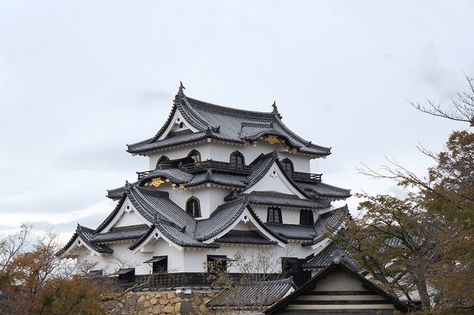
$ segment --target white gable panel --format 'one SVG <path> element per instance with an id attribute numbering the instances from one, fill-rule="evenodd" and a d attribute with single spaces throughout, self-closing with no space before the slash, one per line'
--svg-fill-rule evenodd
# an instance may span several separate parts
<path id="1" fill-rule="evenodd" d="M 306 199 L 286 178 L 276 163 L 274 163 L 267 173 L 264 176 L 264 177 L 251 187 L 244 192 L 249 193 L 253 191 L 272 191 L 286 194 L 290 194 L 297 195 L 299 198 Z"/>
<path id="2" fill-rule="evenodd" d="M 254 218 L 247 208 L 242 212 L 239 218 L 236 219 L 233 224 L 223 231 L 217 235 L 203 242 L 208 244 L 214 242 L 214 240 L 219 238 L 223 236 L 233 229 L 240 230 L 258 230 L 263 236 L 272 241 L 275 241 L 280 247 L 285 247 L 284 243 L 278 239 L 277 239 L 270 233 L 261 226 Z M 249 227 L 245 227 L 246 224 Z"/>
<path id="3" fill-rule="evenodd" d="M 159 140 L 162 140 L 166 138 L 170 132 L 179 131 L 190 130 L 193 132 L 199 131 L 195 128 L 185 120 L 181 113 L 177 110 L 176 111 L 170 123 L 167 128 L 159 138 Z"/>
<path id="4" fill-rule="evenodd" d="M 108 232 L 111 228 L 116 227 L 120 227 L 134 225 L 139 225 L 146 224 L 150 226 L 152 224 L 144 218 L 144 217 L 140 215 L 136 209 L 127 197 L 127 198 L 123 203 L 121 207 L 118 212 L 114 218 L 107 226 L 102 232 Z"/>

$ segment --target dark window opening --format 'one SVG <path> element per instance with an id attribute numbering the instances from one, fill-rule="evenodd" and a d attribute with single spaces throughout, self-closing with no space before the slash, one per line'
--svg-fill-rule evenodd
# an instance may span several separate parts
<path id="1" fill-rule="evenodd" d="M 313 213 L 311 210 L 308 210 L 304 209 L 300 211 L 300 225 L 312 225 L 314 224 Z"/>
<path id="2" fill-rule="evenodd" d="M 201 156 L 200 152 L 196 150 L 192 150 L 188 155 L 188 157 L 190 161 L 190 163 L 194 163 L 202 161 L 201 160 Z"/>
<path id="3" fill-rule="evenodd" d="M 192 197 L 187 201 L 186 205 L 186 209 L 187 213 L 191 215 L 193 217 L 201 217 L 200 204 L 199 200 L 197 198 L 193 197 Z"/>
<path id="4" fill-rule="evenodd" d="M 227 270 L 227 264 L 230 259 L 223 255 L 208 255 L 207 258 L 207 271 L 210 273 L 219 273 L 226 272 Z"/>
<path id="5" fill-rule="evenodd" d="M 184 124 L 185 123 L 181 122 L 179 124 L 179 128 L 183 128 Z"/>
<path id="6" fill-rule="evenodd" d="M 286 277 L 292 277 L 294 282 L 298 287 L 305 283 L 309 280 L 311 276 L 311 272 L 307 271 L 304 271 L 303 266 L 307 260 L 305 259 L 300 259 L 296 257 L 281 257 L 282 270 L 282 274 Z"/>
<path id="7" fill-rule="evenodd" d="M 166 156 L 164 155 L 160 157 L 156 164 L 156 168 L 158 168 L 160 164 L 161 164 L 165 163 L 169 161 L 169 158 Z"/>
<path id="8" fill-rule="evenodd" d="M 133 283 L 135 279 L 135 269 L 133 268 L 126 268 L 124 269 L 120 269 L 118 272 L 118 281 L 122 283 Z"/>
<path id="9" fill-rule="evenodd" d="M 234 165 L 245 165 L 245 161 L 244 157 L 242 153 L 238 151 L 234 151 L 236 152 L 231 153 L 230 158 L 230 163 Z"/>
<path id="10" fill-rule="evenodd" d="M 282 159 L 282 165 L 285 172 L 289 173 L 293 173 L 294 171 L 294 166 L 292 161 L 287 158 L 286 157 L 283 161 Z"/>
<path id="11" fill-rule="evenodd" d="M 298 258 L 286 257 L 282 257 L 281 259 L 282 269 L 282 273 L 285 275 L 293 274 L 298 272 L 299 270 Z"/>
<path id="12" fill-rule="evenodd" d="M 268 208 L 267 217 L 267 222 L 270 223 L 282 223 L 281 209 L 278 207 L 270 207 Z"/>
<path id="13" fill-rule="evenodd" d="M 151 263 L 152 265 L 152 270 L 153 274 L 166 273 L 168 270 L 168 257 L 166 256 L 154 256 L 153 258 L 145 262 L 147 263 Z"/>

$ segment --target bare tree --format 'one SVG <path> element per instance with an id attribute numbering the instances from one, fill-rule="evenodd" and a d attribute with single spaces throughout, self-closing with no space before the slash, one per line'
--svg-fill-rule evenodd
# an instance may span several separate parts
<path id="1" fill-rule="evenodd" d="M 466 75 L 465 77 L 468 84 L 468 90 L 465 92 L 457 92 L 456 97 L 452 98 L 450 103 L 447 105 L 438 104 L 428 99 L 426 106 L 419 103 L 412 103 L 410 104 L 420 111 L 431 115 L 456 121 L 469 122 L 471 127 L 474 127 L 474 78 L 470 77 Z"/>
<path id="2" fill-rule="evenodd" d="M 212 263 L 206 264 L 209 274 L 209 279 L 212 287 L 222 289 L 221 294 L 216 297 L 216 302 L 226 306 L 220 306 L 236 312 L 262 312 L 279 297 L 274 295 L 274 292 L 268 291 L 268 284 L 273 281 L 278 281 L 283 279 L 284 275 L 282 271 L 281 259 L 280 255 L 275 255 L 273 248 L 267 248 L 256 251 L 251 251 L 243 250 L 236 253 L 231 261 L 226 262 L 226 267 L 231 268 L 239 272 L 239 277 L 222 269 L 221 263 Z M 283 256 L 290 257 L 293 251 L 285 248 Z"/>

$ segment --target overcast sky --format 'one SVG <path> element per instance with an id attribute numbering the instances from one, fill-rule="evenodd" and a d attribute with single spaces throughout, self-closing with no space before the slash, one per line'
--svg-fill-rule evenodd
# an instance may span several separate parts
<path id="1" fill-rule="evenodd" d="M 424 102 L 428 98 L 436 102 L 446 102 L 466 86 L 464 74 L 474 75 L 474 1 L 116 1 L 42 1 L 0 0 L 0 157 L 0 234 L 6 233 L 22 222 L 32 222 L 38 230 L 53 227 L 64 235 L 70 235 L 77 222 L 94 229 L 113 208 L 113 202 L 105 198 L 106 190 L 135 179 L 135 171 L 147 169 L 147 159 L 126 154 L 126 145 L 152 136 L 166 120 L 180 80 L 185 84 L 187 95 L 216 104 L 269 112 L 275 99 L 286 124 L 297 133 L 313 143 L 332 147 L 332 155 L 311 165 L 314 172 L 322 172 L 327 183 L 370 193 L 398 193 L 392 183 L 369 180 L 356 172 L 362 162 L 375 168 L 386 164 L 385 156 L 391 158 L 422 175 L 431 162 L 416 150 L 417 143 L 438 152 L 452 130 L 466 128 L 463 124 L 427 116 L 411 108 L 409 101 Z M 356 209 L 356 200 L 348 201 L 352 210 Z"/>

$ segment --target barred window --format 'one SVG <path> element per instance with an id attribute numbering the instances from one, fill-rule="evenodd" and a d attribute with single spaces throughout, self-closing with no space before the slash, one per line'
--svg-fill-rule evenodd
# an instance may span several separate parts
<path id="1" fill-rule="evenodd" d="M 192 197 L 187 201 L 186 205 L 186 209 L 187 213 L 194 217 L 201 217 L 200 204 L 199 200 L 197 198 L 193 197 Z"/>
<path id="2" fill-rule="evenodd" d="M 231 152 L 230 159 L 230 163 L 236 165 L 243 165 L 245 164 L 245 160 L 243 155 L 241 152 L 237 151 L 236 151 L 232 153 Z"/>
<path id="3" fill-rule="evenodd" d="M 270 223 L 282 223 L 281 209 L 278 207 L 270 207 L 268 208 L 267 217 L 267 222 Z"/>
<path id="4" fill-rule="evenodd" d="M 294 171 L 294 166 L 292 161 L 287 158 L 286 157 L 283 161 L 282 159 L 282 165 L 285 172 L 289 173 L 293 173 Z"/>

